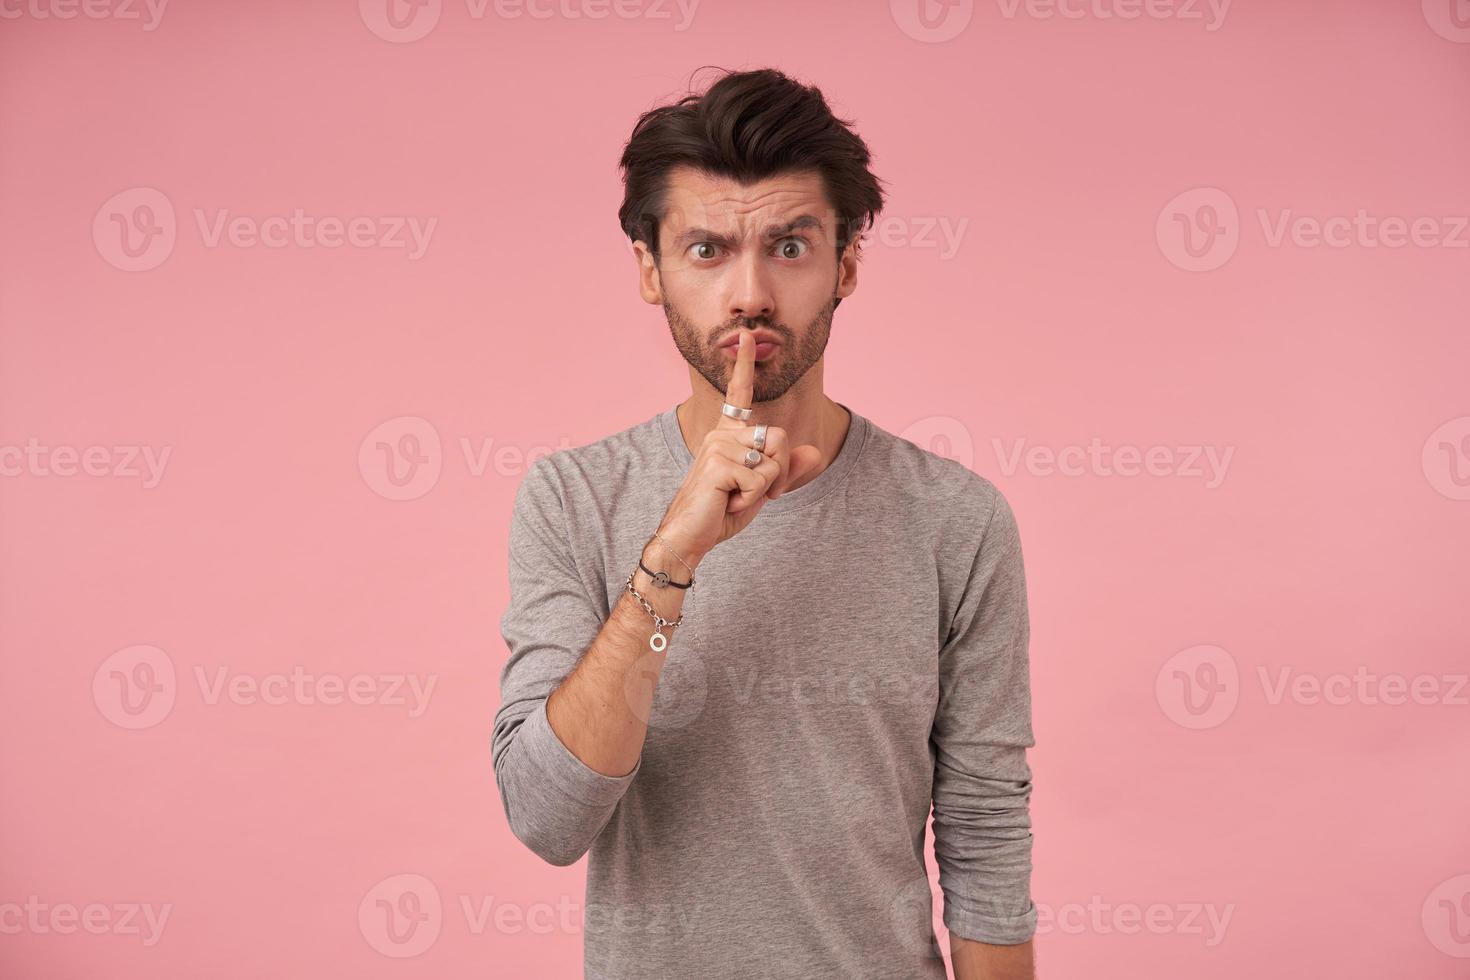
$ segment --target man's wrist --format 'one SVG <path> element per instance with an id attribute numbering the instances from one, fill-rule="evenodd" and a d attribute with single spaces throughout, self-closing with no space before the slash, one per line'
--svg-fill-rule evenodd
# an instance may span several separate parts
<path id="1" fill-rule="evenodd" d="M 635 566 L 632 573 L 635 586 L 644 597 L 644 601 L 652 604 L 658 614 L 671 621 L 678 619 L 687 589 L 674 587 L 671 583 L 682 585 L 693 582 L 693 573 L 675 557 L 669 547 L 661 544 L 657 538 L 652 538 L 646 543 L 640 558 L 641 566 Z M 666 574 L 669 582 L 660 587 L 659 581 L 653 577 L 658 573 Z M 697 568 L 697 561 L 691 560 L 689 564 Z M 638 600 L 628 597 L 636 604 Z"/>
<path id="2" fill-rule="evenodd" d="M 692 580 L 693 572 L 706 554 L 681 541 L 675 536 L 661 532 L 657 536 L 651 538 L 642 551 L 642 562 L 653 571 L 666 571 L 674 581 L 685 582 Z"/>

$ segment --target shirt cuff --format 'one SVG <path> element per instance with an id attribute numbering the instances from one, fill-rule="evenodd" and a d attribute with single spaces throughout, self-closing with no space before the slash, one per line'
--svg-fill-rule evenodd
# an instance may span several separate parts
<path id="1" fill-rule="evenodd" d="M 986 914 L 961 910 L 946 901 L 943 914 L 943 922 L 950 932 L 963 938 L 996 945 L 1014 945 L 1023 943 L 1032 938 L 1036 932 L 1038 912 L 1033 902 L 1022 915 L 1010 916 Z"/>
<path id="2" fill-rule="evenodd" d="M 546 703 L 543 699 L 524 719 L 515 737 L 519 750 L 546 781 L 570 799 L 592 806 L 608 806 L 618 801 L 641 768 L 642 753 L 632 771 L 622 776 L 611 776 L 599 773 L 589 767 L 563 744 L 551 726 L 546 715 Z"/>

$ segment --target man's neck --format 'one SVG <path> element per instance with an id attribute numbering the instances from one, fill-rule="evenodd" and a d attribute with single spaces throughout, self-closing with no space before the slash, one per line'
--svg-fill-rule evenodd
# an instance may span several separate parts
<path id="1" fill-rule="evenodd" d="M 770 402 L 757 402 L 752 405 L 752 417 L 745 423 L 751 426 L 762 424 L 779 427 L 786 430 L 789 448 L 811 443 L 822 452 L 821 463 L 797 483 L 786 488 L 788 492 L 808 483 L 827 468 L 840 451 L 847 435 L 851 420 L 850 413 L 817 388 L 809 392 L 798 391 L 802 387 L 799 383 L 780 398 Z M 722 393 L 695 374 L 698 380 L 690 397 L 677 407 L 676 414 L 680 429 L 690 453 L 696 456 L 706 435 L 716 425 L 724 399 Z"/>

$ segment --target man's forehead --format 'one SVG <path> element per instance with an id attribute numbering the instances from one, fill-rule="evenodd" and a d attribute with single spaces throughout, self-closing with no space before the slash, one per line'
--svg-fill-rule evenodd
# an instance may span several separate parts
<path id="1" fill-rule="evenodd" d="M 674 233 L 686 228 L 699 227 L 754 233 L 785 224 L 803 215 L 815 217 L 825 226 L 835 221 L 826 197 L 821 176 L 815 172 L 797 172 L 746 184 L 730 178 L 716 176 L 688 167 L 677 167 L 670 172 L 665 190 L 662 213 L 663 228 Z"/>

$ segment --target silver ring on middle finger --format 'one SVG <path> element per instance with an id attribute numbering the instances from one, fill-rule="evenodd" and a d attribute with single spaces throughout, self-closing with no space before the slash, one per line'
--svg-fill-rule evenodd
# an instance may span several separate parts
<path id="1" fill-rule="evenodd" d="M 745 466 L 749 468 L 754 468 L 764 459 L 764 454 L 757 449 L 748 449 L 743 460 Z"/>
<path id="2" fill-rule="evenodd" d="M 767 434 L 768 425 L 761 424 L 754 427 L 753 440 L 754 449 L 759 452 L 764 452 Z"/>

